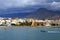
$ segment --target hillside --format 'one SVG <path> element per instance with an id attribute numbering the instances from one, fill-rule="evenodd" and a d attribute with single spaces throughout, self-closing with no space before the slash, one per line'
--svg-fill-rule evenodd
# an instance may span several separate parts
<path id="1" fill-rule="evenodd" d="M 29 15 L 25 16 L 28 18 L 36 18 L 43 19 L 47 18 L 50 19 L 54 19 L 60 17 L 60 11 L 54 11 L 43 8 L 42 8 L 38 9 L 38 10 L 34 12 Z"/>
<path id="2" fill-rule="evenodd" d="M 24 9 L 22 10 L 22 12 L 21 12 L 21 9 L 18 8 L 18 9 L 17 8 L 16 9 L 8 9 L 8 11 L 7 10 L 1 13 L 7 13 L 7 14 L 1 14 L 0 17 L 22 17 L 22 18 L 38 18 L 38 19 L 45 19 L 48 18 L 48 19 L 55 19 L 60 17 L 60 11 L 53 11 L 53 10 L 49 10 L 45 8 L 40 8 L 34 11 L 31 12 L 23 12 L 23 10 L 26 10 Z M 16 9 L 17 9 L 17 10 Z M 29 10 L 29 9 L 28 10 Z"/>

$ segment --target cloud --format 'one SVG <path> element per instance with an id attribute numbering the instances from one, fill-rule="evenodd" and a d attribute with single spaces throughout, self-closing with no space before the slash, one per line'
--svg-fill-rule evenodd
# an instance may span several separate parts
<path id="1" fill-rule="evenodd" d="M 0 7 L 4 8 L 7 7 L 23 7 L 27 6 L 32 5 L 32 6 L 40 4 L 41 6 L 41 4 L 46 2 L 46 0 L 0 0 Z"/>
<path id="2" fill-rule="evenodd" d="M 59 6 L 60 2 L 60 0 L 0 0 L 0 8 L 6 8 L 17 7 L 21 7 L 34 6 L 38 6 L 48 8 L 50 7 L 51 9 L 55 8 L 56 9 L 60 8 L 60 4 Z"/>
<path id="3" fill-rule="evenodd" d="M 52 2 L 50 6 L 51 6 L 52 9 L 58 9 L 56 10 L 60 9 L 60 2 Z"/>

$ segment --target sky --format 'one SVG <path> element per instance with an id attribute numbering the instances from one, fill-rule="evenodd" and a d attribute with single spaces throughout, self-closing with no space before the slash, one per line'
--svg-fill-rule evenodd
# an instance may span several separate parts
<path id="1" fill-rule="evenodd" d="M 13 8 L 24 8 L 31 7 L 37 9 L 38 8 L 42 8 L 40 7 L 49 9 L 54 10 L 60 10 L 60 0 L 0 0 L 0 9 L 4 9 Z M 33 9 L 32 8 L 32 10 L 33 10 Z M 30 11 L 30 10 L 29 9 L 29 11 Z"/>
<path id="2" fill-rule="evenodd" d="M 5 8 L 18 7 L 22 7 L 35 6 L 40 6 L 53 9 L 60 9 L 60 1 L 58 0 L 0 0 L 0 8 L 3 9 L 1 8 Z"/>

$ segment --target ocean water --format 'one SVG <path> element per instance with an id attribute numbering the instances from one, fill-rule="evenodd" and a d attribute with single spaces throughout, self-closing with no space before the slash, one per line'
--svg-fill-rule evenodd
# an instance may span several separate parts
<path id="1" fill-rule="evenodd" d="M 46 28 L 34 27 L 1 27 L 0 30 L 0 40 L 60 40 L 60 28 Z"/>

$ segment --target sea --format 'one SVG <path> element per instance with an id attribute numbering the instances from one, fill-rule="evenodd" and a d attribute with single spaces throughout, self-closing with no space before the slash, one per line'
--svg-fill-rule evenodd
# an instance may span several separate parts
<path id="1" fill-rule="evenodd" d="M 25 27 L 27 26 L 23 27 L 23 26 L 14 27 L 10 26 L 12 27 L 0 27 L 0 40 L 60 40 L 60 28 L 47 28 L 35 27 Z"/>

